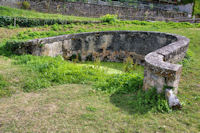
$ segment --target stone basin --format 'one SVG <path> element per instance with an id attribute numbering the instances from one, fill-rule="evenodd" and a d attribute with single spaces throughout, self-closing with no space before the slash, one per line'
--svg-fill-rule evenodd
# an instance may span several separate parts
<path id="1" fill-rule="evenodd" d="M 130 57 L 137 63 L 144 66 L 145 70 L 144 74 L 143 89 L 146 90 L 150 88 L 155 87 L 158 93 L 162 92 L 165 87 L 169 88 L 173 88 L 175 94 L 177 93 L 180 76 L 181 74 L 182 66 L 178 64 L 175 64 L 183 59 L 186 53 L 189 43 L 189 39 L 185 37 L 179 35 L 164 33 L 157 32 L 135 31 L 107 31 L 103 32 L 94 32 L 74 34 L 64 35 L 32 40 L 26 42 L 22 42 L 17 45 L 11 50 L 14 52 L 20 54 L 30 54 L 40 56 L 49 56 L 54 57 L 60 55 L 67 59 L 71 59 L 75 57 L 79 57 L 82 61 L 89 60 L 93 60 L 97 57 L 103 61 L 122 62 L 128 57 Z"/>

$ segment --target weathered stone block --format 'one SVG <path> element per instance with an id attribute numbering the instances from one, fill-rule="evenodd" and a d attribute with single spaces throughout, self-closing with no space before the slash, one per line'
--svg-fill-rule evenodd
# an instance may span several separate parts
<path id="1" fill-rule="evenodd" d="M 41 48 L 41 55 L 54 57 L 60 55 L 64 54 L 63 53 L 62 45 L 62 41 L 57 41 L 59 42 L 55 42 L 47 44 L 40 44 L 42 45 Z"/>

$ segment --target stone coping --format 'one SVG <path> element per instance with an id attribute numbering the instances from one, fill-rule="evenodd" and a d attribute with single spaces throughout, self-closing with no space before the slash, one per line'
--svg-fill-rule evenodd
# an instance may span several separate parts
<path id="1" fill-rule="evenodd" d="M 178 55 L 182 53 L 180 52 L 185 52 L 185 50 L 187 50 L 189 43 L 190 40 L 187 38 L 186 37 L 174 34 L 169 34 L 176 37 L 177 39 L 177 41 L 170 44 L 150 53 L 145 56 L 145 59 L 146 65 L 150 66 L 157 69 L 154 70 L 162 71 L 165 72 L 162 74 L 168 74 L 168 72 L 176 72 L 181 70 L 182 66 L 178 64 L 174 64 L 169 62 L 170 59 L 174 58 L 175 55 Z M 182 60 L 182 57 L 176 61 L 173 61 L 176 63 Z M 163 71 L 164 69 L 166 71 Z M 164 34 L 166 34 L 165 32 Z"/>

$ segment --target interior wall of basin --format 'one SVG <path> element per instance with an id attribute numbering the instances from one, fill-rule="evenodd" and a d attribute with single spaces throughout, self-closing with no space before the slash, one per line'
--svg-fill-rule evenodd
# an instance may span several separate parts
<path id="1" fill-rule="evenodd" d="M 130 56 L 134 59 L 140 61 L 138 62 L 144 61 L 144 56 L 149 53 L 169 44 L 176 41 L 177 40 L 174 36 L 162 33 L 146 32 L 122 32 L 118 31 L 120 32 L 108 32 L 90 33 L 86 33 L 69 35 L 68 37 L 63 40 L 57 40 L 57 42 L 53 42 L 51 43 L 45 44 L 45 46 L 42 50 L 42 55 L 55 56 L 59 55 L 63 55 L 66 59 L 68 59 L 75 55 L 79 54 L 81 56 L 82 60 L 87 60 L 92 58 L 90 57 L 98 57 L 103 61 L 113 61 L 120 62 L 124 60 L 125 58 Z"/>

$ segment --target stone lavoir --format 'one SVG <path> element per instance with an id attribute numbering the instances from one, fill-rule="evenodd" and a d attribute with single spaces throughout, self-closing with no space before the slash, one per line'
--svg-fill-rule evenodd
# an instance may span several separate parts
<path id="1" fill-rule="evenodd" d="M 143 89 L 146 90 L 156 87 L 158 93 L 165 91 L 166 97 L 168 100 L 170 107 L 180 107 L 180 103 L 175 94 L 177 94 L 178 90 L 178 86 L 182 70 L 182 66 L 178 64 L 173 64 L 182 60 L 186 53 L 189 43 L 189 39 L 185 37 L 179 35 L 164 33 L 157 32 L 135 31 L 106 31 L 104 32 L 96 32 L 73 34 L 65 35 L 45 38 L 32 40 L 25 42 L 19 42 L 11 49 L 14 53 L 21 54 L 30 54 L 40 56 L 44 55 L 54 57 L 60 55 L 64 57 L 65 59 L 69 59 L 75 56 L 79 56 L 82 61 L 87 60 L 92 60 L 97 57 L 104 61 L 121 62 L 128 57 L 130 57 L 139 64 L 144 66 L 144 72 Z"/>

